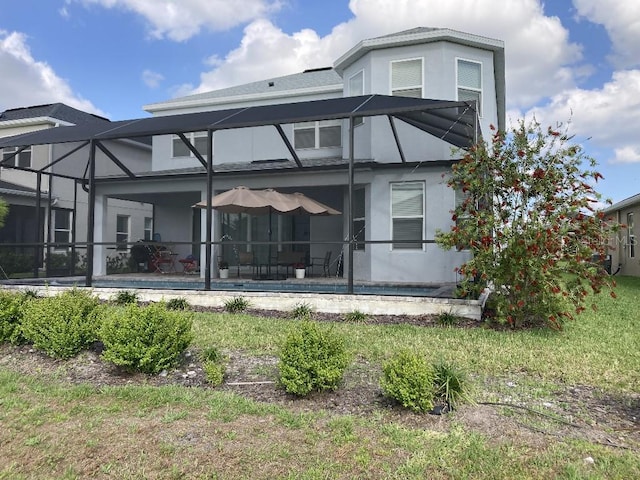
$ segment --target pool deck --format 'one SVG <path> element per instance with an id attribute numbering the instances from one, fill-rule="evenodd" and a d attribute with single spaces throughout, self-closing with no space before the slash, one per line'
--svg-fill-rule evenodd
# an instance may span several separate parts
<path id="1" fill-rule="evenodd" d="M 182 297 L 192 305 L 206 307 L 223 307 L 226 301 L 239 296 L 246 298 L 253 308 L 269 310 L 290 311 L 300 304 L 306 304 L 316 311 L 331 313 L 347 313 L 357 310 L 366 314 L 375 314 L 414 316 L 447 312 L 462 317 L 480 320 L 484 299 L 470 300 L 453 298 L 454 284 L 439 285 L 374 282 L 358 282 L 354 284 L 354 294 L 347 294 L 347 279 L 331 277 L 315 277 L 302 279 L 262 280 L 247 278 L 211 279 L 211 290 L 204 291 L 204 280 L 196 275 L 133 273 L 94 277 L 91 289 L 101 299 L 107 300 L 123 289 L 136 291 L 141 301 L 159 301 Z M 6 281 L 3 288 L 18 290 L 35 290 L 44 295 L 52 295 L 73 287 L 84 288 L 85 277 L 61 277 L 45 279 L 28 279 L 20 281 Z"/>

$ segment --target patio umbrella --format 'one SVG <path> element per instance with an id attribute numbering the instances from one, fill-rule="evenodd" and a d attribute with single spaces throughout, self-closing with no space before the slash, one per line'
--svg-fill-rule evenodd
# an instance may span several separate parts
<path id="1" fill-rule="evenodd" d="M 268 214 L 270 217 L 269 221 L 268 238 L 271 243 L 271 216 L 273 212 L 288 215 L 299 215 L 303 214 L 314 215 L 337 215 L 341 212 L 310 198 L 299 192 L 289 194 L 278 192 L 273 189 L 253 190 L 243 186 L 239 186 L 214 196 L 211 201 L 212 208 L 225 213 L 245 213 L 253 215 L 263 215 Z M 196 203 L 193 207 L 206 208 L 207 200 Z M 269 243 L 269 250 L 268 269 L 271 270 L 271 244 Z"/>

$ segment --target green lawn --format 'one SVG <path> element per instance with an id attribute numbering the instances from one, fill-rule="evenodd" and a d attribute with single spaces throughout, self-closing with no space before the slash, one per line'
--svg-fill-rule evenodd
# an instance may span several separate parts
<path id="1" fill-rule="evenodd" d="M 526 425 L 508 438 L 490 434 L 491 426 L 472 422 L 475 412 L 487 411 L 487 406 L 467 406 L 445 417 L 399 415 L 397 411 L 381 409 L 365 415 L 340 414 L 330 409 L 307 411 L 297 408 L 295 400 L 285 406 L 258 402 L 225 391 L 195 388 L 136 386 L 105 387 L 66 384 L 63 363 L 56 377 L 42 374 L 24 375 L 14 371 L 0 358 L 0 479 L 113 478 L 292 478 L 358 478 L 581 479 L 640 478 L 640 450 L 637 443 L 625 448 L 605 446 L 600 439 L 577 438 L 571 426 L 558 426 L 550 418 L 526 416 L 513 409 L 496 410 L 492 421 Z M 477 402 L 502 399 L 506 393 L 519 402 L 538 406 L 541 398 L 553 400 L 555 392 L 577 385 L 620 399 L 640 412 L 640 279 L 620 278 L 617 301 L 605 295 L 595 298 L 599 311 L 581 315 L 562 332 L 501 332 L 485 329 L 433 328 L 336 323 L 332 327 L 346 336 L 348 344 L 357 358 L 378 364 L 401 346 L 426 352 L 433 358 L 449 358 L 470 373 L 475 384 Z M 197 314 L 195 323 L 196 347 L 213 346 L 261 354 L 275 354 L 292 320 L 255 318 L 247 315 Z M 606 431 L 612 444 L 622 444 L 633 431 Z M 582 420 L 554 411 L 560 403 L 545 413 L 557 414 L 570 423 Z M 513 381 L 518 387 L 505 387 L 506 381 Z"/>

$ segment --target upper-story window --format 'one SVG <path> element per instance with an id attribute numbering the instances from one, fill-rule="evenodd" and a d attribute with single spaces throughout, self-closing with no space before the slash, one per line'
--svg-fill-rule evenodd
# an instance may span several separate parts
<path id="1" fill-rule="evenodd" d="M 26 168 L 31 168 L 31 155 L 32 151 L 30 146 L 24 150 L 17 154 L 17 155 L 7 162 L 2 164 L 4 166 L 16 166 Z M 2 161 L 8 158 L 19 149 L 16 147 L 8 147 L 3 149 L 2 150 Z"/>
<path id="2" fill-rule="evenodd" d="M 422 58 L 416 59 L 393 61 L 391 63 L 391 95 L 398 96 L 422 98 L 423 94 L 423 75 Z"/>
<path id="3" fill-rule="evenodd" d="M 341 120 L 326 120 L 324 121 L 306 122 L 294 124 L 294 141 L 296 149 L 313 149 L 335 147 L 341 147 Z"/>
<path id="4" fill-rule="evenodd" d="M 185 134 L 186 137 L 196 149 L 202 157 L 206 158 L 207 154 L 207 132 L 193 132 Z M 194 157 L 194 155 L 184 143 L 179 136 L 172 136 L 172 158 L 185 157 Z"/>
<path id="5" fill-rule="evenodd" d="M 634 228 L 634 214 L 635 213 L 631 212 L 627 214 L 627 243 L 629 247 L 628 254 L 630 258 L 635 258 L 635 248 L 636 240 Z"/>
<path id="6" fill-rule="evenodd" d="M 457 96 L 459 101 L 469 101 L 476 100 L 478 107 L 478 113 L 481 117 L 482 105 L 482 86 L 481 77 L 482 73 L 481 68 L 481 63 L 459 59 L 457 61 Z"/>

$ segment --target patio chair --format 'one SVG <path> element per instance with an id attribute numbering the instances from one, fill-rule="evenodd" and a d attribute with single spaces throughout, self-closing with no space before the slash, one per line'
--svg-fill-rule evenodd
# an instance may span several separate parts
<path id="1" fill-rule="evenodd" d="M 251 267 L 252 271 L 252 276 L 256 276 L 257 266 L 253 252 L 238 252 L 237 265 L 237 275 L 240 279 L 240 273 L 241 267 L 246 266 Z"/>
<path id="2" fill-rule="evenodd" d="M 183 273 L 188 274 L 193 274 L 197 272 L 197 260 L 194 256 L 190 254 L 185 258 L 177 260 L 182 265 Z"/>
<path id="3" fill-rule="evenodd" d="M 150 261 L 153 272 L 162 273 L 170 273 L 175 272 L 175 254 L 166 247 L 162 246 L 157 248 Z"/>
<path id="4" fill-rule="evenodd" d="M 315 267 L 322 267 L 323 271 L 323 276 L 328 277 L 330 276 L 330 270 L 332 251 L 327 251 L 324 257 L 312 257 L 309 262 L 307 266 L 309 269 L 310 275 L 313 275 Z"/>

